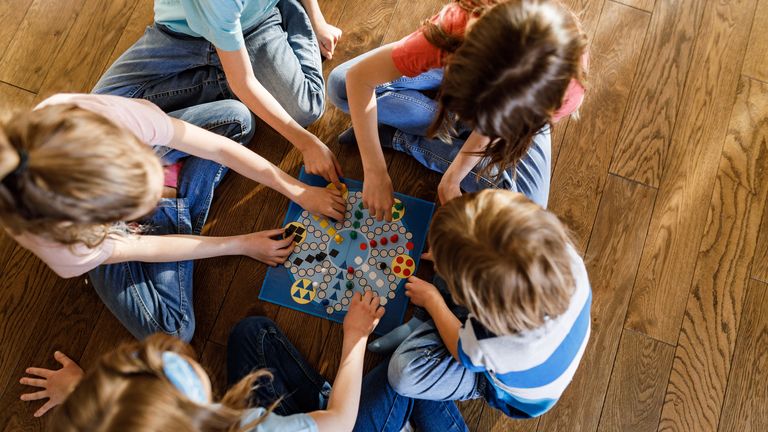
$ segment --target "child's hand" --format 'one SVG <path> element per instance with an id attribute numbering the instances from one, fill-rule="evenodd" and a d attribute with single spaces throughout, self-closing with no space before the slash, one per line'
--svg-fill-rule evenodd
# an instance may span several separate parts
<path id="1" fill-rule="evenodd" d="M 385 308 L 380 305 L 380 298 L 374 291 L 368 291 L 363 295 L 358 292 L 353 295 L 346 315 L 344 319 L 343 325 L 345 337 L 350 337 L 356 339 L 366 339 L 374 329 L 385 312 Z"/>
<path id="2" fill-rule="evenodd" d="M 421 259 L 424 260 L 434 262 L 433 256 L 431 250 L 432 249 L 430 249 L 423 253 L 422 252 Z"/>
<path id="3" fill-rule="evenodd" d="M 315 28 L 316 33 L 322 55 L 329 60 L 332 59 L 335 48 L 342 34 L 342 30 L 325 22 Z"/>
<path id="4" fill-rule="evenodd" d="M 308 173 L 321 176 L 330 183 L 340 186 L 339 176 L 343 175 L 341 167 L 335 156 L 327 146 L 312 134 L 312 142 L 304 144 L 301 151 L 306 169 Z"/>
<path id="5" fill-rule="evenodd" d="M 84 373 L 82 369 L 73 361 L 63 353 L 56 351 L 53 356 L 62 366 L 62 368 L 55 370 L 31 367 L 26 369 L 27 374 L 35 376 L 40 378 L 24 377 L 20 378 L 20 383 L 25 385 L 42 388 L 43 390 L 32 393 L 21 394 L 20 399 L 24 401 L 33 401 L 48 398 L 48 401 L 34 413 L 35 418 L 43 415 L 51 409 L 65 401 L 83 377 Z"/>
<path id="6" fill-rule="evenodd" d="M 240 237 L 242 254 L 262 262 L 268 265 L 273 266 L 283 263 L 292 252 L 294 235 L 282 240 L 282 236 L 285 230 L 283 228 L 266 231 L 263 231 L 245 235 Z M 272 238 L 277 236 L 281 236 L 277 241 Z"/>
<path id="7" fill-rule="evenodd" d="M 346 203 L 340 190 L 320 187 L 306 186 L 306 189 L 296 198 L 296 202 L 303 208 L 311 213 L 325 216 L 337 220 L 343 220 L 346 209 Z"/>
<path id="8" fill-rule="evenodd" d="M 454 181 L 448 176 L 444 175 L 441 180 L 438 186 L 438 197 L 442 205 L 444 205 L 448 202 L 453 199 L 461 196 L 460 183 Z"/>
<path id="9" fill-rule="evenodd" d="M 434 285 L 415 276 L 410 276 L 405 286 L 406 290 L 405 295 L 410 298 L 414 305 L 424 307 L 437 304 L 444 301 L 438 289 Z"/>
<path id="10" fill-rule="evenodd" d="M 392 221 L 392 207 L 394 204 L 394 192 L 390 177 L 385 170 L 381 174 L 370 176 L 366 175 L 363 187 L 363 206 L 368 209 L 371 216 L 380 221 L 384 220 L 388 221 Z"/>

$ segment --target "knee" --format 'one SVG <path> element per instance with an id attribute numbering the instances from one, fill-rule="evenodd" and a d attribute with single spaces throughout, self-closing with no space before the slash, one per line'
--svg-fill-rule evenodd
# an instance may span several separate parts
<path id="1" fill-rule="evenodd" d="M 347 69 L 340 66 L 333 69 L 329 75 L 327 81 L 327 88 L 328 98 L 331 103 L 338 108 L 347 111 L 346 77 Z"/>
<path id="2" fill-rule="evenodd" d="M 177 335 L 179 339 L 186 343 L 190 343 L 194 335 L 195 330 L 196 326 L 194 319 L 193 318 L 190 322 L 183 326 L 178 330 Z"/>
<path id="3" fill-rule="evenodd" d="M 300 124 L 303 127 L 307 127 L 319 119 L 325 111 L 325 98 L 322 92 L 314 91 L 309 91 L 307 96 L 304 100 L 300 102 L 292 116 L 296 122 Z"/>
<path id="4" fill-rule="evenodd" d="M 253 317 L 248 317 L 242 320 L 234 327 L 229 336 L 229 344 L 232 345 L 234 341 L 239 341 L 248 340 L 254 338 L 263 330 L 271 328 L 276 328 L 276 324 L 269 318 L 261 316 L 251 316 Z"/>
<path id="5" fill-rule="evenodd" d="M 251 140 L 255 132 L 255 118 L 251 111 L 242 102 L 232 99 L 213 102 L 219 105 L 223 112 L 227 113 L 227 117 L 230 121 L 232 130 L 227 133 L 228 137 L 242 144 L 248 144 Z"/>
<path id="6" fill-rule="evenodd" d="M 399 348 L 390 359 L 387 370 L 387 379 L 390 385 L 395 392 L 403 396 L 410 397 L 415 397 L 417 393 L 416 388 L 422 380 L 417 372 L 418 370 L 419 357 L 405 353 L 401 353 Z"/>

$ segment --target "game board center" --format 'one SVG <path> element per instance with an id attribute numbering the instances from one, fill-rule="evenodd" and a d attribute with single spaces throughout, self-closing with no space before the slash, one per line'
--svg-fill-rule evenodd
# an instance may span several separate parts
<path id="1" fill-rule="evenodd" d="M 352 228 L 339 230 L 331 237 L 327 243 L 326 248 L 330 260 L 332 264 L 342 271 L 347 272 L 351 269 L 353 271 L 366 262 L 369 256 L 369 249 L 367 246 L 367 239 L 364 233 Z"/>

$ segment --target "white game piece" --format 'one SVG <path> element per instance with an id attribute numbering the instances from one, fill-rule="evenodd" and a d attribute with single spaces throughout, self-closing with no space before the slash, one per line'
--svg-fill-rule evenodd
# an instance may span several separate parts
<path id="1" fill-rule="evenodd" d="M 291 266 L 291 262 L 287 260 L 284 262 L 284 266 L 287 268 L 289 268 Z"/>
<path id="2" fill-rule="evenodd" d="M 396 292 L 394 291 L 390 291 L 387 295 L 388 298 L 390 299 L 394 299 L 396 296 Z"/>
<path id="3" fill-rule="evenodd" d="M 383 287 L 384 283 L 385 282 L 381 279 L 378 279 L 376 282 L 376 286 L 380 288 Z"/>
<path id="4" fill-rule="evenodd" d="M 368 264 L 367 263 L 363 263 L 360 268 L 363 272 L 367 272 L 370 268 Z"/>
<path id="5" fill-rule="evenodd" d="M 338 312 L 342 310 L 342 308 L 341 304 L 337 303 L 338 304 L 335 304 L 333 308 L 334 308 L 334 310 Z"/>
<path id="6" fill-rule="evenodd" d="M 345 298 L 342 298 L 341 302 L 343 306 L 347 306 L 348 305 L 350 301 L 349 298 L 343 297 Z"/>
<path id="7" fill-rule="evenodd" d="M 359 256 L 354 259 L 354 263 L 357 265 L 361 265 L 363 263 L 363 259 Z"/>
<path id="8" fill-rule="evenodd" d="M 369 231 L 368 231 L 366 235 L 368 239 L 372 239 L 371 240 L 375 238 L 375 236 L 373 232 Z"/>
<path id="9" fill-rule="evenodd" d="M 405 235 L 405 236 L 407 240 L 411 240 L 412 238 L 412 233 L 408 232 Z"/>
<path id="10" fill-rule="evenodd" d="M 370 279 L 376 279 L 377 277 L 376 273 L 372 271 L 368 274 L 368 275 Z"/>
<path id="11" fill-rule="evenodd" d="M 381 296 L 380 299 L 380 305 L 382 306 L 386 305 L 388 300 L 387 299 L 386 297 Z"/>

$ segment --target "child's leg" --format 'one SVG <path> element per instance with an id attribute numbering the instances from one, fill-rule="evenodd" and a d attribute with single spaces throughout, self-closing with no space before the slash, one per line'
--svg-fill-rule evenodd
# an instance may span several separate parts
<path id="1" fill-rule="evenodd" d="M 188 341 L 193 337 L 195 322 L 192 302 L 193 286 L 193 261 L 184 261 L 173 263 L 153 263 L 133 262 L 104 265 L 90 272 L 89 277 L 99 295 L 111 311 L 134 336 L 141 339 L 155 332 L 164 332 Z M 178 199 L 163 199 L 148 220 L 142 221 L 152 229 L 148 234 L 156 235 L 173 234 L 199 234 L 206 220 L 215 189 L 228 169 L 215 162 L 188 156 L 180 175 Z M 243 144 L 248 143 L 253 135 L 253 116 L 239 101 L 225 100 L 192 107 L 169 114 Z M 187 156 L 180 152 L 158 147 L 156 151 L 170 162 Z"/>
<path id="2" fill-rule="evenodd" d="M 256 78 L 294 119 L 303 126 L 311 124 L 321 116 L 324 110 L 324 96 L 325 88 L 322 73 L 322 59 L 318 44 L 307 13 L 297 0 L 280 0 L 268 17 L 245 35 L 245 41 Z"/>
<path id="3" fill-rule="evenodd" d="M 273 379 L 261 381 L 254 391 L 255 405 L 266 406 L 282 398 L 281 402 L 275 411 L 281 415 L 287 415 L 309 412 L 325 408 L 325 402 L 330 393 L 330 385 L 311 367 L 271 320 L 265 317 L 249 317 L 237 324 L 229 336 L 227 358 L 228 378 L 229 386 L 237 383 L 245 376 L 253 371 L 267 368 L 273 375 Z"/>
<path id="4" fill-rule="evenodd" d="M 433 91 L 438 89 L 442 81 L 443 69 L 434 69 L 412 78 L 403 77 L 391 82 L 380 85 L 376 90 L 378 122 L 412 134 L 425 135 L 437 112 L 437 102 L 421 91 Z M 354 65 L 370 54 L 366 53 L 336 67 L 328 76 L 328 98 L 335 106 L 345 112 L 349 113 L 349 108 L 346 87 L 346 73 Z"/>
<path id="5" fill-rule="evenodd" d="M 375 368 L 365 376 L 363 380 L 360 407 L 354 431 L 359 432 L 399 432 L 410 419 L 421 431 L 462 432 L 468 430 L 461 415 L 453 402 L 439 402 L 413 399 L 397 394 L 388 383 L 387 372 L 387 361 Z"/>
<path id="6" fill-rule="evenodd" d="M 498 181 L 492 180 L 490 176 L 478 178 L 477 174 L 481 168 L 481 164 L 474 168 L 464 179 L 461 184 L 461 188 L 469 193 L 488 188 L 503 188 L 523 193 L 534 202 L 546 208 L 548 199 L 551 171 L 551 139 L 549 126 L 545 126 L 534 138 L 531 147 L 525 157 L 513 168 L 509 169 L 503 173 Z M 449 143 L 399 131 L 395 132 L 391 145 L 396 150 L 409 154 L 429 169 L 439 172 L 444 173 L 458 154 L 471 131 L 465 128 Z"/>
<path id="7" fill-rule="evenodd" d="M 433 322 L 429 321 L 421 326 L 398 347 L 390 360 L 388 368 L 388 379 L 391 386 L 397 393 L 407 397 L 437 401 L 463 400 L 474 399 L 482 396 L 486 382 L 482 374 L 471 372 L 454 359 L 445 346 Z"/>
<path id="8" fill-rule="evenodd" d="M 149 26 L 142 37 L 115 61 L 94 87 L 93 92 L 99 94 L 108 94 L 134 98 L 144 98 L 153 102 L 167 112 L 217 100 L 233 98 L 219 64 L 211 62 L 212 45 L 203 38 L 196 38 L 171 32 L 160 25 L 154 24 Z"/>

